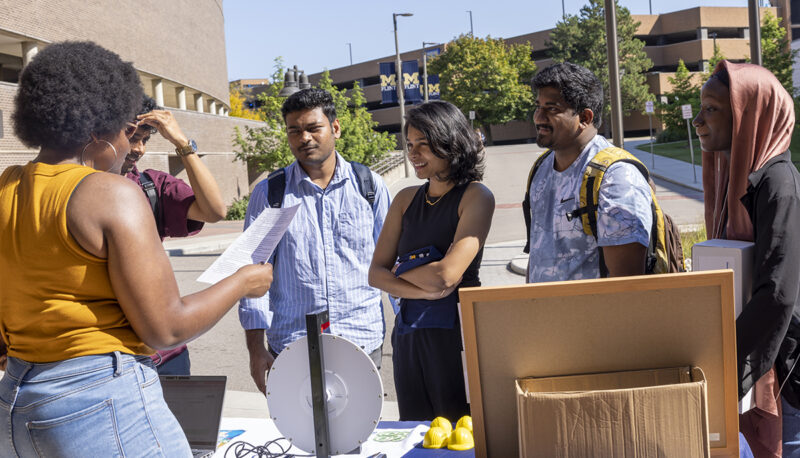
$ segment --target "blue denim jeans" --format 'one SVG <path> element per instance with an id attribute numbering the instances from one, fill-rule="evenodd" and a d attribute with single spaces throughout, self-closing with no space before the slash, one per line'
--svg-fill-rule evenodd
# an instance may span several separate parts
<path id="1" fill-rule="evenodd" d="M 794 408 L 781 396 L 782 410 L 782 428 L 783 450 L 783 457 L 790 458 L 800 458 L 800 410 Z"/>
<path id="2" fill-rule="evenodd" d="M 0 432 L 0 455 L 5 456 L 33 457 L 42 456 L 83 457 L 191 457 L 190 448 L 179 424 L 164 401 L 158 375 L 149 357 L 116 353 L 80 357 L 51 363 L 32 363 L 9 357 L 7 370 L 0 383 Z"/>

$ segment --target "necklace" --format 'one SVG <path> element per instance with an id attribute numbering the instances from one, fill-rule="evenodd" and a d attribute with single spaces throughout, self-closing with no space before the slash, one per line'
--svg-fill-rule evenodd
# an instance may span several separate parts
<path id="1" fill-rule="evenodd" d="M 441 201 L 444 196 L 448 193 L 451 188 L 441 195 L 434 201 L 433 202 L 430 200 L 427 191 L 425 194 L 425 199 L 426 203 L 430 206 L 434 206 L 435 205 L 440 201 Z"/>

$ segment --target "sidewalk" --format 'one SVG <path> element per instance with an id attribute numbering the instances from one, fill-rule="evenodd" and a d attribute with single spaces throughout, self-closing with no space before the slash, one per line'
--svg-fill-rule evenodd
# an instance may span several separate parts
<path id="1" fill-rule="evenodd" d="M 653 156 L 648 152 L 640 150 L 636 146 L 650 144 L 650 139 L 646 137 L 636 138 L 626 139 L 625 144 L 625 149 L 635 156 L 647 166 L 650 172 L 653 177 L 697 191 L 702 192 L 702 167 L 699 165 L 694 165 L 694 169 L 696 174 L 696 182 L 692 172 L 692 165 L 686 162 L 670 158 L 657 155 Z M 696 163 L 700 163 L 701 159 L 701 150 L 695 151 L 695 159 Z"/>
<path id="2" fill-rule="evenodd" d="M 657 155 L 653 157 L 647 152 L 639 150 L 636 146 L 649 143 L 649 138 L 644 137 L 626 139 L 625 149 L 630 152 L 647 166 L 653 177 L 681 186 L 694 191 L 702 192 L 702 166 L 694 165 L 697 181 L 693 177 L 691 165 L 685 162 Z M 168 239 L 163 244 L 168 254 L 176 256 L 211 253 L 223 250 L 229 246 L 242 230 L 242 221 L 224 221 L 213 224 L 206 224 L 199 234 L 192 237 L 177 239 Z M 421 184 L 425 181 L 413 177 L 408 178 L 401 178 L 389 184 L 390 195 L 394 195 L 400 190 L 408 186 Z M 532 145 L 507 145 L 487 148 L 487 154 L 498 152 L 506 153 L 530 149 Z M 699 161 L 699 150 L 695 159 Z"/>

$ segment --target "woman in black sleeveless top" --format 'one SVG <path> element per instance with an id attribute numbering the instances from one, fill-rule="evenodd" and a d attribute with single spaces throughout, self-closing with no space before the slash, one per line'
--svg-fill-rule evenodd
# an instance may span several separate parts
<path id="1" fill-rule="evenodd" d="M 409 157 L 419 178 L 429 180 L 426 184 L 403 189 L 394 199 L 377 243 L 369 273 L 370 284 L 400 298 L 400 308 L 392 335 L 394 376 L 401 420 L 431 420 L 438 415 L 454 421 L 469 413 L 461 358 L 462 340 L 457 308 L 459 287 L 480 286 L 478 273 L 484 243 L 490 227 L 494 206 L 493 194 L 480 182 L 483 174 L 482 146 L 463 114 L 452 104 L 441 100 L 420 105 L 410 110 L 407 116 L 406 134 Z"/>

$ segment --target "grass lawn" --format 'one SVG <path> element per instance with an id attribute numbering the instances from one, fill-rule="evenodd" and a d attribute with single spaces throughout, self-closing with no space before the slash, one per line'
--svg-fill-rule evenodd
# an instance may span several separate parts
<path id="1" fill-rule="evenodd" d="M 683 140 L 676 142 L 654 144 L 653 149 L 654 153 L 658 155 L 680 160 L 689 163 L 691 162 L 691 153 L 687 140 Z M 701 151 L 698 139 L 693 139 L 694 159 L 696 165 L 701 165 Z M 636 148 L 648 153 L 650 152 L 650 144 L 642 144 Z"/>
<path id="2" fill-rule="evenodd" d="M 691 162 L 691 154 L 690 149 L 686 140 L 675 142 L 654 144 L 653 150 L 655 154 L 683 161 L 689 163 Z M 796 127 L 793 133 L 790 148 L 793 163 L 800 171 L 800 128 Z M 702 160 L 700 147 L 698 139 L 693 139 L 694 155 L 695 164 L 700 166 Z M 639 150 L 649 153 L 651 144 L 647 143 L 637 146 Z"/>
<path id="3" fill-rule="evenodd" d="M 692 246 L 696 243 L 701 242 L 707 240 L 707 236 L 705 226 L 701 224 L 698 231 L 682 231 L 680 235 L 681 237 L 681 243 L 685 260 L 691 259 L 691 252 Z"/>

